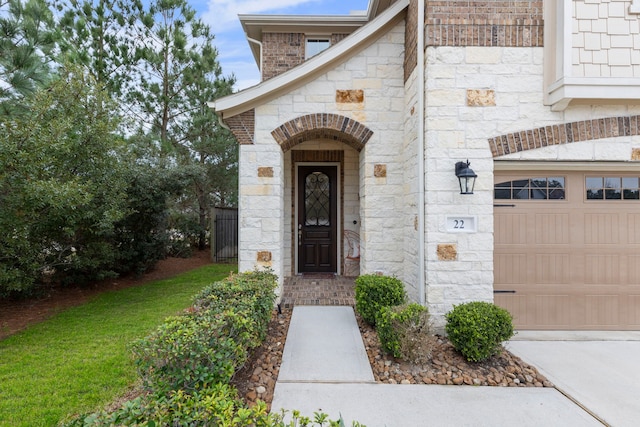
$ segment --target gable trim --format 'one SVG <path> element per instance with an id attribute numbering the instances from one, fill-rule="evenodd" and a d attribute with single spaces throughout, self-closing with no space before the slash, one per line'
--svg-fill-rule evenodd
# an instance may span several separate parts
<path id="1" fill-rule="evenodd" d="M 342 142 L 350 146 L 360 152 L 374 132 L 361 123 L 348 117 L 329 113 L 317 113 L 298 117 L 283 124 L 272 131 L 271 134 L 284 152 L 288 151 L 295 146 L 309 140 L 316 139 L 328 139 Z"/>
<path id="2" fill-rule="evenodd" d="M 640 135 L 640 115 L 624 116 L 611 117 L 553 125 L 515 132 L 498 136 L 488 140 L 492 155 L 494 158 L 509 154 L 525 151 L 548 146 L 615 137 Z"/>
<path id="3" fill-rule="evenodd" d="M 373 40 L 404 17 L 403 13 L 407 7 L 409 0 L 397 0 L 394 4 L 372 21 L 355 31 L 341 42 L 328 49 L 288 71 L 254 86 L 231 95 L 226 96 L 212 102 L 208 102 L 208 106 L 213 109 L 225 120 L 229 117 L 235 116 L 264 103 L 286 92 L 316 75 L 321 73 L 331 66 L 345 59 L 369 40 Z"/>

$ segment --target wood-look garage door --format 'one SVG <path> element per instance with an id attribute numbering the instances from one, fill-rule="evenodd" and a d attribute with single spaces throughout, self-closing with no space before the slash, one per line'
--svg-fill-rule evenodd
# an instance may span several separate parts
<path id="1" fill-rule="evenodd" d="M 517 173 L 500 171 L 495 174 L 494 209 L 495 234 L 494 272 L 495 276 L 495 302 L 513 313 L 516 328 L 548 330 L 640 330 L 640 173 L 592 172 L 552 172 L 546 171 Z"/>

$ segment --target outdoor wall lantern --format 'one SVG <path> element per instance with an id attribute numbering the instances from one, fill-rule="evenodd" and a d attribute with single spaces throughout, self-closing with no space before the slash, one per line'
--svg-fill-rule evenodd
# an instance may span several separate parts
<path id="1" fill-rule="evenodd" d="M 477 174 L 469 167 L 471 163 L 467 160 L 466 162 L 457 162 L 455 166 L 455 173 L 459 180 L 460 188 L 460 194 L 473 194 L 473 191 Z"/>

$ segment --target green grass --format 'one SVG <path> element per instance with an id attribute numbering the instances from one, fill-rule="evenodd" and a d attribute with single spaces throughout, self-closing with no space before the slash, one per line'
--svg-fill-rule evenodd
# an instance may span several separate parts
<path id="1" fill-rule="evenodd" d="M 55 426 L 67 416 L 95 410 L 123 394 L 136 382 L 137 378 L 129 349 L 131 342 L 150 333 L 168 316 L 175 314 L 189 306 L 193 296 L 205 286 L 228 275 L 236 267 L 229 265 L 209 265 L 167 280 L 154 282 L 137 287 L 104 293 L 86 304 L 61 312 L 50 319 L 29 328 L 0 342 L 0 426 Z"/>

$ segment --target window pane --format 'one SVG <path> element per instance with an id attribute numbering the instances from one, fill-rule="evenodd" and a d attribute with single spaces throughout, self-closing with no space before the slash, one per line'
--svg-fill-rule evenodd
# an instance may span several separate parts
<path id="1" fill-rule="evenodd" d="M 604 198 L 603 187 L 603 181 L 604 181 L 602 177 L 587 177 L 585 182 L 586 184 L 586 196 L 588 200 L 598 200 Z"/>
<path id="2" fill-rule="evenodd" d="M 586 180 L 586 187 L 589 191 L 589 189 L 593 189 L 597 190 L 603 188 L 603 178 L 601 177 L 587 177 Z"/>
<path id="3" fill-rule="evenodd" d="M 621 188 L 621 177 L 605 177 L 604 181 L 605 187 L 605 199 L 622 199 Z"/>
<path id="4" fill-rule="evenodd" d="M 630 189 L 635 189 L 639 188 L 638 185 L 638 178 L 636 177 L 624 177 L 623 176 L 622 181 L 623 188 Z"/>
<path id="5" fill-rule="evenodd" d="M 622 197 L 621 190 L 619 189 L 611 189 L 607 188 L 609 189 L 605 189 L 605 198 L 608 199 L 621 199 Z"/>
<path id="6" fill-rule="evenodd" d="M 330 47 L 330 39 L 306 39 L 305 53 L 306 59 L 316 55 L 329 47 Z"/>
<path id="7" fill-rule="evenodd" d="M 511 182 L 502 182 L 504 183 L 499 183 L 495 185 L 494 192 L 494 199 L 511 199 Z"/>
<path id="8" fill-rule="evenodd" d="M 564 177 L 548 177 L 549 195 L 549 199 L 560 200 L 565 198 L 565 191 L 564 189 L 565 185 L 565 181 Z"/>
<path id="9" fill-rule="evenodd" d="M 547 182 L 546 178 L 532 178 L 530 181 L 530 186 L 531 190 L 530 194 L 530 198 L 539 200 L 542 199 L 547 199 Z"/>
<path id="10" fill-rule="evenodd" d="M 529 179 L 519 180 L 512 181 L 512 188 L 513 186 L 512 195 L 512 199 L 529 199 Z"/>
<path id="11" fill-rule="evenodd" d="M 624 189 L 623 191 L 624 199 L 627 200 L 638 200 L 640 199 L 639 194 L 640 196 L 638 189 Z"/>
<path id="12" fill-rule="evenodd" d="M 611 188 L 616 189 L 621 188 L 621 178 L 619 177 L 606 177 L 605 180 L 605 188 Z"/>
<path id="13" fill-rule="evenodd" d="M 330 226 L 330 184 L 329 177 L 323 173 L 319 172 L 315 172 L 308 175 L 305 180 L 305 226 Z"/>

